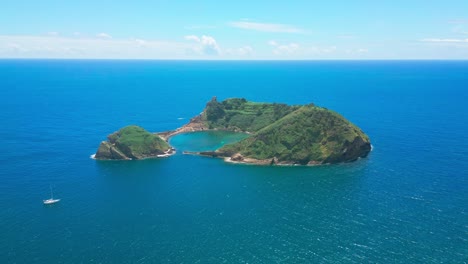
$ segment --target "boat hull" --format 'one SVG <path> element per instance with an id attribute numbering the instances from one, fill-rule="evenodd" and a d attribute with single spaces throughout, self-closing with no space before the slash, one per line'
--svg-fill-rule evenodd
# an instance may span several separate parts
<path id="1" fill-rule="evenodd" d="M 52 204 L 57 203 L 61 200 L 59 199 L 46 199 L 48 200 L 43 200 L 43 204 L 48 205 Z"/>

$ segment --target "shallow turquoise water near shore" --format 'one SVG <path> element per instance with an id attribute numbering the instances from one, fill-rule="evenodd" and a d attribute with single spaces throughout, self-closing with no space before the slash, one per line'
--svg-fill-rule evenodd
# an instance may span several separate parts
<path id="1" fill-rule="evenodd" d="M 252 263 L 293 262 L 356 263 L 463 263 L 467 261 L 468 147 L 468 108 L 465 101 L 468 96 L 468 62 L 428 61 L 388 62 L 213 62 L 0 60 L 0 123 L 0 145 L 4 148 L 0 155 L 0 263 L 194 263 L 247 262 Z M 269 167 L 226 164 L 222 160 L 179 154 L 169 158 L 134 161 L 96 161 L 89 158 L 106 135 L 128 124 L 138 124 L 151 131 L 165 131 L 177 128 L 199 113 L 214 94 L 221 100 L 230 97 L 244 97 L 250 100 L 294 104 L 314 103 L 337 111 L 360 127 L 370 136 L 374 149 L 368 158 L 353 163 L 315 167 Z M 55 196 L 63 199 L 57 206 L 44 207 L 41 200 L 49 197 L 49 184 L 54 186 Z M 173 142 L 180 148 L 200 148 L 196 143 L 185 145 L 191 138 L 180 137 Z M 207 138 L 209 146 L 220 145 L 219 137 Z"/>
<path id="2" fill-rule="evenodd" d="M 213 151 L 220 148 L 224 145 L 236 142 L 248 137 L 248 134 L 242 133 L 236 133 L 225 131 L 207 131 L 205 132 L 196 132 L 186 133 L 180 134 L 170 138 L 169 142 L 172 146 L 176 148 L 178 152 L 189 151 Z"/>

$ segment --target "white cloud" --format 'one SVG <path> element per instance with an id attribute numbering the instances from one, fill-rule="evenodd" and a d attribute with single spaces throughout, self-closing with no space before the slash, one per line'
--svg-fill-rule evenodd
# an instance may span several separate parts
<path id="1" fill-rule="evenodd" d="M 205 55 L 206 54 L 212 54 L 216 55 L 220 53 L 220 49 L 216 41 L 213 37 L 203 35 L 200 42 L 204 48 Z"/>
<path id="2" fill-rule="evenodd" d="M 102 59 L 111 58 L 134 59 L 177 59 L 186 58 L 185 52 L 190 45 L 183 43 L 154 40 L 132 39 L 108 39 L 85 37 L 81 38 L 76 36 L 67 37 L 59 36 L 24 36 L 0 35 L 0 58 L 93 58 Z"/>
<path id="3" fill-rule="evenodd" d="M 346 47 L 339 49 L 335 46 L 314 45 L 310 43 L 304 43 L 289 41 L 282 41 L 270 40 L 262 49 L 254 48 L 246 43 L 238 46 L 230 46 L 223 48 L 214 37 L 203 35 L 191 35 L 185 36 L 186 41 L 166 41 L 136 38 L 129 38 L 121 39 L 115 38 L 105 39 L 85 34 L 75 35 L 71 33 L 69 37 L 62 34 L 56 36 L 42 35 L 30 36 L 0 35 L 0 58 L 77 58 L 84 59 L 88 58 L 97 59 L 322 59 L 357 58 L 369 57 L 370 55 L 365 47 Z M 457 45 L 467 47 L 468 39 L 463 42 L 457 42 L 453 46 Z M 424 45 L 430 48 L 437 45 Z"/>
<path id="4" fill-rule="evenodd" d="M 191 51 L 199 55 L 219 55 L 221 54 L 221 50 L 217 42 L 213 37 L 209 36 L 203 35 L 200 37 L 193 35 L 187 35 L 189 36 L 185 36 L 185 39 L 196 43 L 192 46 Z"/>
<path id="5" fill-rule="evenodd" d="M 468 24 L 468 19 L 453 19 L 451 20 L 447 21 L 451 24 Z"/>
<path id="6" fill-rule="evenodd" d="M 143 47 L 147 47 L 148 45 L 148 41 L 141 39 L 134 39 L 134 40 L 138 46 Z"/>
<path id="7" fill-rule="evenodd" d="M 190 35 L 184 38 L 191 42 L 183 41 L 177 42 L 135 38 L 127 38 L 125 39 L 94 37 L 84 34 L 72 34 L 70 36 L 58 35 L 0 35 L 0 58 L 46 58 L 115 59 L 199 59 L 203 58 L 226 59 L 250 58 L 255 55 L 252 47 L 248 45 L 226 49 L 221 49 L 214 37 L 204 35 L 200 36 Z"/>
<path id="8" fill-rule="evenodd" d="M 467 31 L 465 27 L 463 27 L 465 26 L 460 24 L 458 25 L 457 25 L 452 28 L 452 32 L 456 33 L 457 34 L 468 35 L 468 29 Z"/>
<path id="9" fill-rule="evenodd" d="M 363 48 L 360 48 L 356 49 L 349 49 L 345 50 L 346 53 L 350 55 L 363 55 L 368 53 L 370 51 L 367 49 Z"/>
<path id="10" fill-rule="evenodd" d="M 445 38 L 444 38 L 428 38 L 420 40 L 421 42 L 438 43 L 468 43 L 468 38 L 464 39 Z"/>
<path id="11" fill-rule="evenodd" d="M 230 22 L 229 25 L 232 27 L 249 30 L 262 31 L 262 32 L 283 33 L 304 33 L 306 32 L 302 29 L 289 25 L 283 24 L 265 23 L 261 23 L 245 21 L 238 21 L 234 22 Z"/>
<path id="12" fill-rule="evenodd" d="M 319 57 L 323 56 L 325 57 L 335 55 L 339 52 L 338 48 L 335 46 L 327 46 L 323 47 L 317 46 L 308 46 L 304 48 L 304 53 L 303 51 L 304 56 L 311 57 Z M 350 53 L 346 52 L 344 52 L 348 54 Z"/>
<path id="13" fill-rule="evenodd" d="M 188 35 L 184 37 L 186 40 L 191 40 L 193 41 L 200 42 L 200 38 L 198 36 L 192 35 Z"/>
<path id="14" fill-rule="evenodd" d="M 243 46 L 243 47 L 232 49 L 226 49 L 225 51 L 226 55 L 231 56 L 235 56 L 248 57 L 253 55 L 254 53 L 254 51 L 252 47 L 250 46 Z"/>
<path id="15" fill-rule="evenodd" d="M 290 55 L 297 52 L 298 51 L 300 47 L 299 44 L 295 43 L 284 44 L 280 44 L 273 40 L 272 40 L 268 42 L 269 45 L 274 47 L 273 49 L 273 53 L 276 55 Z"/>
<path id="16" fill-rule="evenodd" d="M 242 56 L 252 55 L 254 51 L 252 47 L 248 46 L 245 46 L 238 49 L 238 54 Z"/>
<path id="17" fill-rule="evenodd" d="M 112 37 L 112 36 L 106 33 L 99 33 L 95 35 L 97 36 L 95 37 L 106 39 L 111 39 Z"/>
<path id="18" fill-rule="evenodd" d="M 335 46 L 329 46 L 331 47 L 326 47 L 318 50 L 322 53 L 332 53 L 336 51 L 337 51 L 337 47 Z"/>
<path id="19" fill-rule="evenodd" d="M 221 58 L 229 58 L 246 57 L 250 57 L 254 55 L 254 50 L 251 46 L 247 45 L 237 48 L 228 48 L 222 49 L 218 44 L 215 38 L 211 36 L 202 35 L 201 37 L 194 35 L 188 35 L 183 38 L 194 43 L 189 50 L 189 54 L 198 56 L 203 55 L 214 55 Z"/>
<path id="20" fill-rule="evenodd" d="M 341 49 L 334 45 L 316 45 L 304 43 L 296 43 L 292 42 L 288 43 L 283 43 L 273 40 L 268 41 L 268 45 L 272 47 L 272 54 L 278 58 L 297 59 L 352 59 L 367 58 L 369 53 L 368 49 L 363 47 L 351 48 L 341 48 Z"/>
<path id="21" fill-rule="evenodd" d="M 277 46 L 278 44 L 276 41 L 272 40 L 271 40 L 267 43 L 272 46 Z"/>

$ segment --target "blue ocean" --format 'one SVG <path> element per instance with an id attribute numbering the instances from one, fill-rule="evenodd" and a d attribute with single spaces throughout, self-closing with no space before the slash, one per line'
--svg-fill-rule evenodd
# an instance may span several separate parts
<path id="1" fill-rule="evenodd" d="M 468 263 L 468 61 L 165 61 L 87 60 L 0 60 L 0 209 L 0 263 Z M 181 151 L 215 148 L 235 139 L 235 135 L 206 134 L 180 135 L 170 139 L 179 152 L 170 158 L 133 161 L 98 161 L 90 158 L 107 135 L 126 125 L 137 124 L 153 132 L 171 130 L 181 126 L 200 113 L 213 95 L 220 100 L 233 97 L 242 97 L 252 101 L 298 104 L 313 103 L 339 112 L 369 135 L 374 149 L 368 157 L 352 163 L 309 167 L 278 167 L 228 164 L 219 159 L 185 155 Z M 60 203 L 45 207 L 41 201 L 50 197 L 50 185 Z"/>

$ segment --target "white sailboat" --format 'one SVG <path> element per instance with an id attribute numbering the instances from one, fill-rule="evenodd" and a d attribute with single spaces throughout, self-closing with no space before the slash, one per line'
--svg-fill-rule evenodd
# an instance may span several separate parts
<path id="1" fill-rule="evenodd" d="M 50 185 L 51 197 L 52 198 L 45 200 L 43 200 L 43 204 L 47 205 L 56 203 L 60 201 L 60 199 L 54 199 L 53 196 L 52 188 Z"/>

